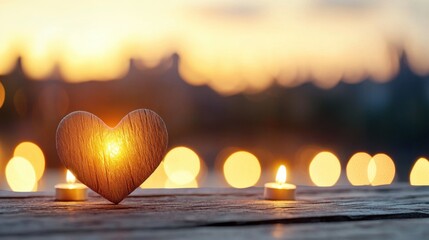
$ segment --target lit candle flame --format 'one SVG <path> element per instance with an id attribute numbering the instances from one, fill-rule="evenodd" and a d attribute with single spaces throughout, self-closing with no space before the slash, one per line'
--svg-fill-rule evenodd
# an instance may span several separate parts
<path id="1" fill-rule="evenodd" d="M 284 184 L 286 183 L 287 175 L 286 167 L 283 165 L 281 165 L 278 170 L 277 173 L 276 178 L 276 182 L 279 184 Z"/>
<path id="2" fill-rule="evenodd" d="M 172 149 L 167 153 L 164 159 L 164 170 L 168 178 L 168 179 L 173 183 L 169 185 L 184 185 L 189 184 L 195 181 L 200 171 L 201 162 L 199 156 L 191 149 L 186 147 L 180 146 Z"/>
<path id="3" fill-rule="evenodd" d="M 66 179 L 67 183 L 72 184 L 74 184 L 76 181 L 76 177 L 70 172 L 72 171 L 67 170 L 66 177 Z"/>

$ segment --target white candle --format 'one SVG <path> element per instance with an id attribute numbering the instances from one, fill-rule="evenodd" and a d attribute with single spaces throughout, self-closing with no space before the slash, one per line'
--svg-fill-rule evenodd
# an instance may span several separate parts
<path id="1" fill-rule="evenodd" d="M 68 170 L 67 171 L 67 176 L 66 174 L 67 183 L 63 183 L 55 185 L 56 195 L 56 200 L 59 201 L 83 201 L 87 199 L 87 188 L 84 184 L 78 183 L 76 183 L 76 179 L 72 173 Z"/>
<path id="2" fill-rule="evenodd" d="M 292 184 L 286 183 L 286 175 L 287 177 L 286 167 L 283 165 L 281 165 L 278 170 L 276 178 L 276 182 L 272 182 L 268 183 L 265 184 L 264 193 L 264 198 L 268 200 L 294 200 L 295 198 L 295 194 L 296 186 Z"/>

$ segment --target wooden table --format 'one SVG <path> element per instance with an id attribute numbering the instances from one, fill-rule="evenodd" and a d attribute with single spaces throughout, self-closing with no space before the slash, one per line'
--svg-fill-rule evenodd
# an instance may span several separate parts
<path id="1" fill-rule="evenodd" d="M 93 193 L 87 202 L 53 202 L 53 193 L 16 193 L 0 191 L 0 237 L 12 238 L 25 237 L 44 239 L 63 238 L 86 239 L 116 239 L 133 238 L 164 239 L 262 239 L 266 238 L 283 239 L 362 239 L 366 238 L 405 239 L 420 239 L 429 238 L 429 187 L 413 187 L 402 184 L 380 187 L 337 187 L 331 188 L 299 187 L 297 194 L 297 201 L 268 201 L 262 199 L 263 188 L 238 189 L 210 188 L 194 189 L 180 189 L 138 190 L 118 205 L 113 205 Z"/>

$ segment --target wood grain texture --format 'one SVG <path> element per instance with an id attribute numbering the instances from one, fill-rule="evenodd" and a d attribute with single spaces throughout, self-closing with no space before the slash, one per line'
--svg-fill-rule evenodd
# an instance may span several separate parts
<path id="1" fill-rule="evenodd" d="M 155 112 L 145 109 L 138 109 L 125 116 L 115 128 L 110 128 L 96 116 L 90 113 L 81 111 L 70 113 L 60 123 L 57 130 L 56 141 L 57 152 L 65 167 L 71 171 L 81 182 L 113 203 L 117 204 L 143 183 L 153 172 L 160 163 L 165 154 L 168 142 L 168 135 L 164 122 Z"/>
<path id="2" fill-rule="evenodd" d="M 134 192 L 119 205 L 107 204 L 105 200 L 92 192 L 87 202 L 55 202 L 53 193 L 22 193 L 0 192 L 0 238 L 56 239 L 60 238 L 85 239 L 227 239 L 378 239 L 426 239 L 429 234 L 429 187 L 414 187 L 399 185 L 376 187 L 337 187 L 331 188 L 297 187 L 297 201 L 271 201 L 263 200 L 263 188 L 237 189 L 152 189 L 144 190 L 138 189 Z"/>

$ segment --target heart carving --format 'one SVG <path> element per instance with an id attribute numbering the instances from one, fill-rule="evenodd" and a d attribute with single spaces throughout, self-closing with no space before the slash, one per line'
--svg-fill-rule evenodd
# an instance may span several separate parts
<path id="1" fill-rule="evenodd" d="M 73 112 L 64 117 L 57 128 L 56 139 L 56 146 L 59 157 L 64 165 L 84 184 L 111 202 L 117 204 L 143 183 L 153 172 L 161 162 L 165 154 L 168 141 L 168 134 L 162 118 L 153 111 L 146 109 L 138 109 L 125 116 L 116 127 L 111 128 L 96 116 L 90 113 L 82 111 Z"/>

